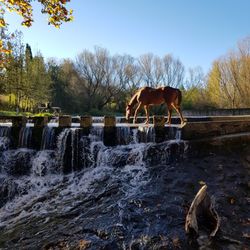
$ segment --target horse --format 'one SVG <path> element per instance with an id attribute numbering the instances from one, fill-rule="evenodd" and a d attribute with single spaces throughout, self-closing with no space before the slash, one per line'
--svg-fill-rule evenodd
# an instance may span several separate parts
<path id="1" fill-rule="evenodd" d="M 128 122 L 133 108 L 137 103 L 138 105 L 135 111 L 134 116 L 133 123 L 135 123 L 137 118 L 137 114 L 139 110 L 143 105 L 145 110 L 146 115 L 146 119 L 145 123 L 148 124 L 149 122 L 149 106 L 152 105 L 159 105 L 163 103 L 165 103 L 167 106 L 168 113 L 167 124 L 171 124 L 172 109 L 174 108 L 179 115 L 181 120 L 181 124 L 184 124 L 184 120 L 180 107 L 182 99 L 182 94 L 180 90 L 178 89 L 167 86 L 168 87 L 157 87 L 159 88 L 143 87 L 141 88 L 134 94 L 129 102 L 126 107 L 126 119 Z"/>

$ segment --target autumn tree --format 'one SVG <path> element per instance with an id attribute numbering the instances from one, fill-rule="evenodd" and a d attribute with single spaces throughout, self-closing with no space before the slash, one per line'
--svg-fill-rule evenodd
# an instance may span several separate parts
<path id="1" fill-rule="evenodd" d="M 8 25 L 6 21 L 4 16 L 6 11 L 7 10 L 11 12 L 15 12 L 23 18 L 22 25 L 28 27 L 32 26 L 33 20 L 33 8 L 32 3 L 31 5 L 32 0 L 20 0 L 16 1 L 12 0 L 0 0 L 0 27 L 1 31 L 0 48 L 0 70 L 5 69 L 7 61 L 6 60 L 5 55 L 12 52 L 8 45 L 8 37 L 2 34 L 4 30 L 6 34 L 6 32 Z M 71 0 L 37 0 L 41 5 L 41 12 L 48 15 L 48 23 L 58 28 L 64 22 L 68 22 L 74 19 L 72 15 L 73 11 L 66 8 L 66 4 Z"/>
<path id="2" fill-rule="evenodd" d="M 47 70 L 46 64 L 44 61 L 43 56 L 39 53 L 33 56 L 31 48 L 28 44 L 24 45 L 22 38 L 22 33 L 16 31 L 14 34 L 13 39 L 8 45 L 12 52 L 6 55 L 6 59 L 8 62 L 5 67 L 4 71 L 2 71 L 1 78 L 1 90 L 5 95 L 9 96 L 9 105 L 13 107 L 17 107 L 22 108 L 25 110 L 31 110 L 37 103 L 42 102 L 47 102 L 50 98 L 50 79 Z"/>
<path id="3" fill-rule="evenodd" d="M 14 35 L 15 34 L 8 31 L 7 27 L 0 27 L 0 75 L 3 76 L 5 69 L 9 62 L 9 55 L 11 52 L 11 45 L 15 39 Z"/>
<path id="4" fill-rule="evenodd" d="M 41 12 L 48 15 L 48 24 L 51 24 L 59 28 L 62 23 L 63 22 L 67 22 L 72 20 L 73 19 L 72 12 L 74 11 L 66 9 L 66 4 L 71 1 L 69 0 L 38 0 L 39 4 L 40 2 L 42 7 Z M 15 12 L 20 15 L 21 15 L 23 19 L 22 24 L 23 25 L 28 27 L 32 25 L 33 19 L 33 8 L 31 2 L 33 1 L 29 0 L 21 0 L 17 1 L 9 0 L 1 0 L 0 3 L 0 10 L 1 10 L 0 14 L 2 15 L 0 19 L 0 26 L 2 27 L 6 26 L 6 22 L 4 18 L 4 14 L 7 8 L 10 12 Z"/>
<path id="5" fill-rule="evenodd" d="M 236 50 L 230 52 L 223 57 L 215 61 L 211 70 L 209 73 L 208 82 L 208 92 L 209 96 L 213 102 L 217 105 L 222 108 L 234 108 L 249 107 L 250 103 L 249 94 L 250 96 L 250 37 L 240 41 Z"/>
<path id="6" fill-rule="evenodd" d="M 185 108 L 192 109 L 201 109 L 205 107 L 211 106 L 210 101 L 206 96 L 206 77 L 201 67 L 197 67 L 193 68 L 189 68 L 187 72 L 186 78 L 182 87 L 183 99 L 183 105 Z"/>

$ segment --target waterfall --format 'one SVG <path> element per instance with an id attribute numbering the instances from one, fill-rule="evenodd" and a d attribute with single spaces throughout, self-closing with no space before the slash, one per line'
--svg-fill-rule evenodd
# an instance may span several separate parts
<path id="1" fill-rule="evenodd" d="M 129 144 L 131 141 L 131 132 L 130 127 L 117 127 L 117 132 L 116 137 L 117 135 L 117 141 L 118 145 Z"/>
<path id="2" fill-rule="evenodd" d="M 10 134 L 11 128 L 6 126 L 0 126 L 0 137 L 10 137 Z"/>
<path id="3" fill-rule="evenodd" d="M 49 174 L 53 174 L 56 173 L 56 167 L 55 152 L 52 150 L 41 150 L 43 151 L 38 151 L 36 155 L 34 157 L 32 161 L 32 175 L 41 177 Z"/>
<path id="4" fill-rule="evenodd" d="M 92 141 L 102 141 L 103 139 L 103 127 L 99 126 L 93 126 L 91 129 L 90 133 L 89 137 L 90 136 Z"/>
<path id="5" fill-rule="evenodd" d="M 144 126 L 140 126 L 142 127 L 138 127 L 138 132 L 139 142 L 147 143 L 151 142 L 155 142 L 155 131 L 154 127 Z"/>
<path id="6" fill-rule="evenodd" d="M 59 168 L 60 172 L 64 172 L 65 161 L 65 157 L 67 160 L 67 156 L 66 158 L 65 155 L 67 151 L 67 141 L 71 132 L 71 129 L 66 128 L 60 133 L 57 139 L 57 154 L 58 170 Z M 68 163 L 70 159 L 69 158 L 67 163 Z"/>
<path id="7" fill-rule="evenodd" d="M 30 127 L 22 127 L 19 133 L 19 140 L 18 147 L 23 148 L 27 148 L 31 147 L 32 132 L 32 128 Z"/>
<path id="8" fill-rule="evenodd" d="M 64 176 L 74 176 L 78 174 L 83 175 L 88 172 L 99 174 L 103 169 L 115 176 L 110 178 L 114 178 L 119 171 L 119 177 L 127 183 L 123 184 L 126 190 L 126 194 L 132 194 L 142 184 L 147 172 L 148 166 L 159 164 L 168 164 L 176 159 L 182 152 L 184 147 L 180 138 L 180 131 L 173 129 L 169 133 L 175 133 L 176 140 L 169 141 L 155 145 L 155 128 L 143 126 L 137 128 L 122 126 L 117 128 L 116 133 L 118 145 L 110 147 L 104 145 L 103 140 L 103 135 L 104 131 L 103 126 L 93 126 L 88 134 L 84 134 L 82 129 L 76 128 L 66 128 L 62 130 L 59 128 L 45 127 L 42 132 L 41 147 L 40 151 L 29 149 L 31 145 L 32 127 L 21 128 L 19 135 L 19 149 L 9 150 L 6 136 L 0 138 L 0 175 L 6 176 L 6 181 L 4 185 L 0 184 L 0 196 L 6 194 L 3 203 L 17 196 L 18 197 L 30 192 L 29 190 L 38 190 L 40 185 L 44 189 L 49 188 L 52 180 L 56 181 Z M 9 135 L 10 128 L 1 128 L 1 135 Z M 3 140 L 7 141 L 3 145 Z M 81 180 L 86 180 L 86 176 Z M 25 178 L 25 182 L 20 180 Z M 139 179 L 142 182 L 138 184 Z M 100 170 L 92 170 L 96 168 Z"/>
<path id="9" fill-rule="evenodd" d="M 175 139 L 179 141 L 180 139 L 181 141 L 181 129 L 178 129 L 176 130 Z"/>
<path id="10" fill-rule="evenodd" d="M 43 128 L 42 138 L 41 145 L 41 150 L 49 149 L 53 149 L 54 148 L 55 136 L 55 131 L 53 127 L 49 127 L 47 126 Z"/>
<path id="11" fill-rule="evenodd" d="M 3 126 L 0 126 L 0 152 L 3 151 L 7 150 L 9 148 L 10 144 L 10 134 L 11 128 L 6 126 L 7 127 Z"/>

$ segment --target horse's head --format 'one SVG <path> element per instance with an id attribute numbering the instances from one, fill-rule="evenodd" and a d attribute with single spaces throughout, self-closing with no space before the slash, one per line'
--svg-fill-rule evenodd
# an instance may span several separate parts
<path id="1" fill-rule="evenodd" d="M 128 104 L 126 107 L 126 119 L 128 122 L 131 115 L 131 111 L 132 109 L 131 105 Z"/>

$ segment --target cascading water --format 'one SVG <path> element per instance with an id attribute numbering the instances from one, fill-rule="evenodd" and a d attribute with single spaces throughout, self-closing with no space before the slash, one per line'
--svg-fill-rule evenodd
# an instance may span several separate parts
<path id="1" fill-rule="evenodd" d="M 99 126 L 94 126 L 96 127 L 92 127 L 90 133 L 90 137 L 92 141 L 102 141 L 103 139 L 103 127 Z"/>
<path id="2" fill-rule="evenodd" d="M 1 173 L 7 176 L 10 175 L 16 177 L 27 175 L 43 178 L 51 174 L 71 173 L 76 170 L 94 167 L 104 167 L 134 169 L 145 167 L 147 151 L 149 151 L 150 145 L 144 143 L 138 144 L 139 133 L 138 129 L 126 127 L 120 127 L 117 131 L 117 136 L 119 144 L 124 144 L 113 147 L 105 147 L 102 141 L 103 135 L 103 127 L 93 127 L 88 136 L 81 135 L 80 130 L 67 128 L 60 133 L 57 138 L 56 147 L 52 149 L 55 142 L 55 130 L 51 127 L 45 127 L 42 134 L 41 151 L 36 151 L 32 149 L 26 149 L 30 146 L 32 131 L 31 127 L 21 128 L 19 135 L 19 145 L 20 149 L 12 150 L 7 150 L 8 147 L 2 148 L 3 153 L 0 155 Z M 145 142 L 154 141 L 154 137 L 153 129 L 146 128 L 146 137 L 139 140 Z M 9 128 L 1 128 L 1 135 L 9 135 Z"/>
<path id="3" fill-rule="evenodd" d="M 54 148 L 55 136 L 55 131 L 53 127 L 50 127 L 46 126 L 45 128 L 44 126 L 42 137 L 41 146 L 41 150 L 49 149 L 53 149 Z"/>
<path id="4" fill-rule="evenodd" d="M 0 126 L 0 137 L 10 137 L 10 132 L 11 128 L 6 126 Z"/>
<path id="5" fill-rule="evenodd" d="M 32 128 L 30 127 L 22 127 L 19 133 L 19 140 L 18 147 L 22 148 L 26 148 L 31 147 L 32 130 Z"/>
<path id="6" fill-rule="evenodd" d="M 9 148 L 10 144 L 10 127 L 1 127 L 0 125 L 0 154 L 3 151 L 7 150 Z"/>
<path id="7" fill-rule="evenodd" d="M 60 172 L 64 172 L 65 160 L 67 160 L 67 163 L 65 164 L 68 164 L 71 163 L 71 157 L 67 157 L 65 152 L 69 152 L 69 150 L 67 151 L 67 141 L 72 138 L 68 137 L 71 135 L 71 129 L 64 129 L 60 134 L 58 137 L 57 142 L 57 157 L 58 167 L 60 170 Z M 70 164 L 70 168 L 71 168 L 71 164 Z"/>
<path id="8" fill-rule="evenodd" d="M 187 145 L 180 137 L 182 132 L 173 128 L 168 135 L 171 139 L 155 144 L 155 129 L 150 127 L 135 128 L 131 127 L 119 127 L 116 132 L 118 145 L 113 147 L 105 146 L 103 142 L 103 126 L 96 126 L 91 129 L 89 134 L 84 134 L 80 128 L 66 128 L 62 130 L 46 127 L 43 131 L 40 151 L 26 148 L 12 149 L 4 148 L 0 154 L 0 248 L 7 249 L 47 249 L 61 247 L 77 249 L 84 244 L 89 244 L 89 249 L 156 249 L 173 248 L 173 238 L 178 236 L 183 248 L 188 250 L 183 227 L 185 212 L 185 204 L 190 198 L 188 194 L 192 194 L 194 182 L 198 182 L 205 177 L 194 176 L 192 167 L 180 164 L 180 159 L 185 156 Z M 21 145 L 29 146 L 29 131 L 22 131 Z"/>

